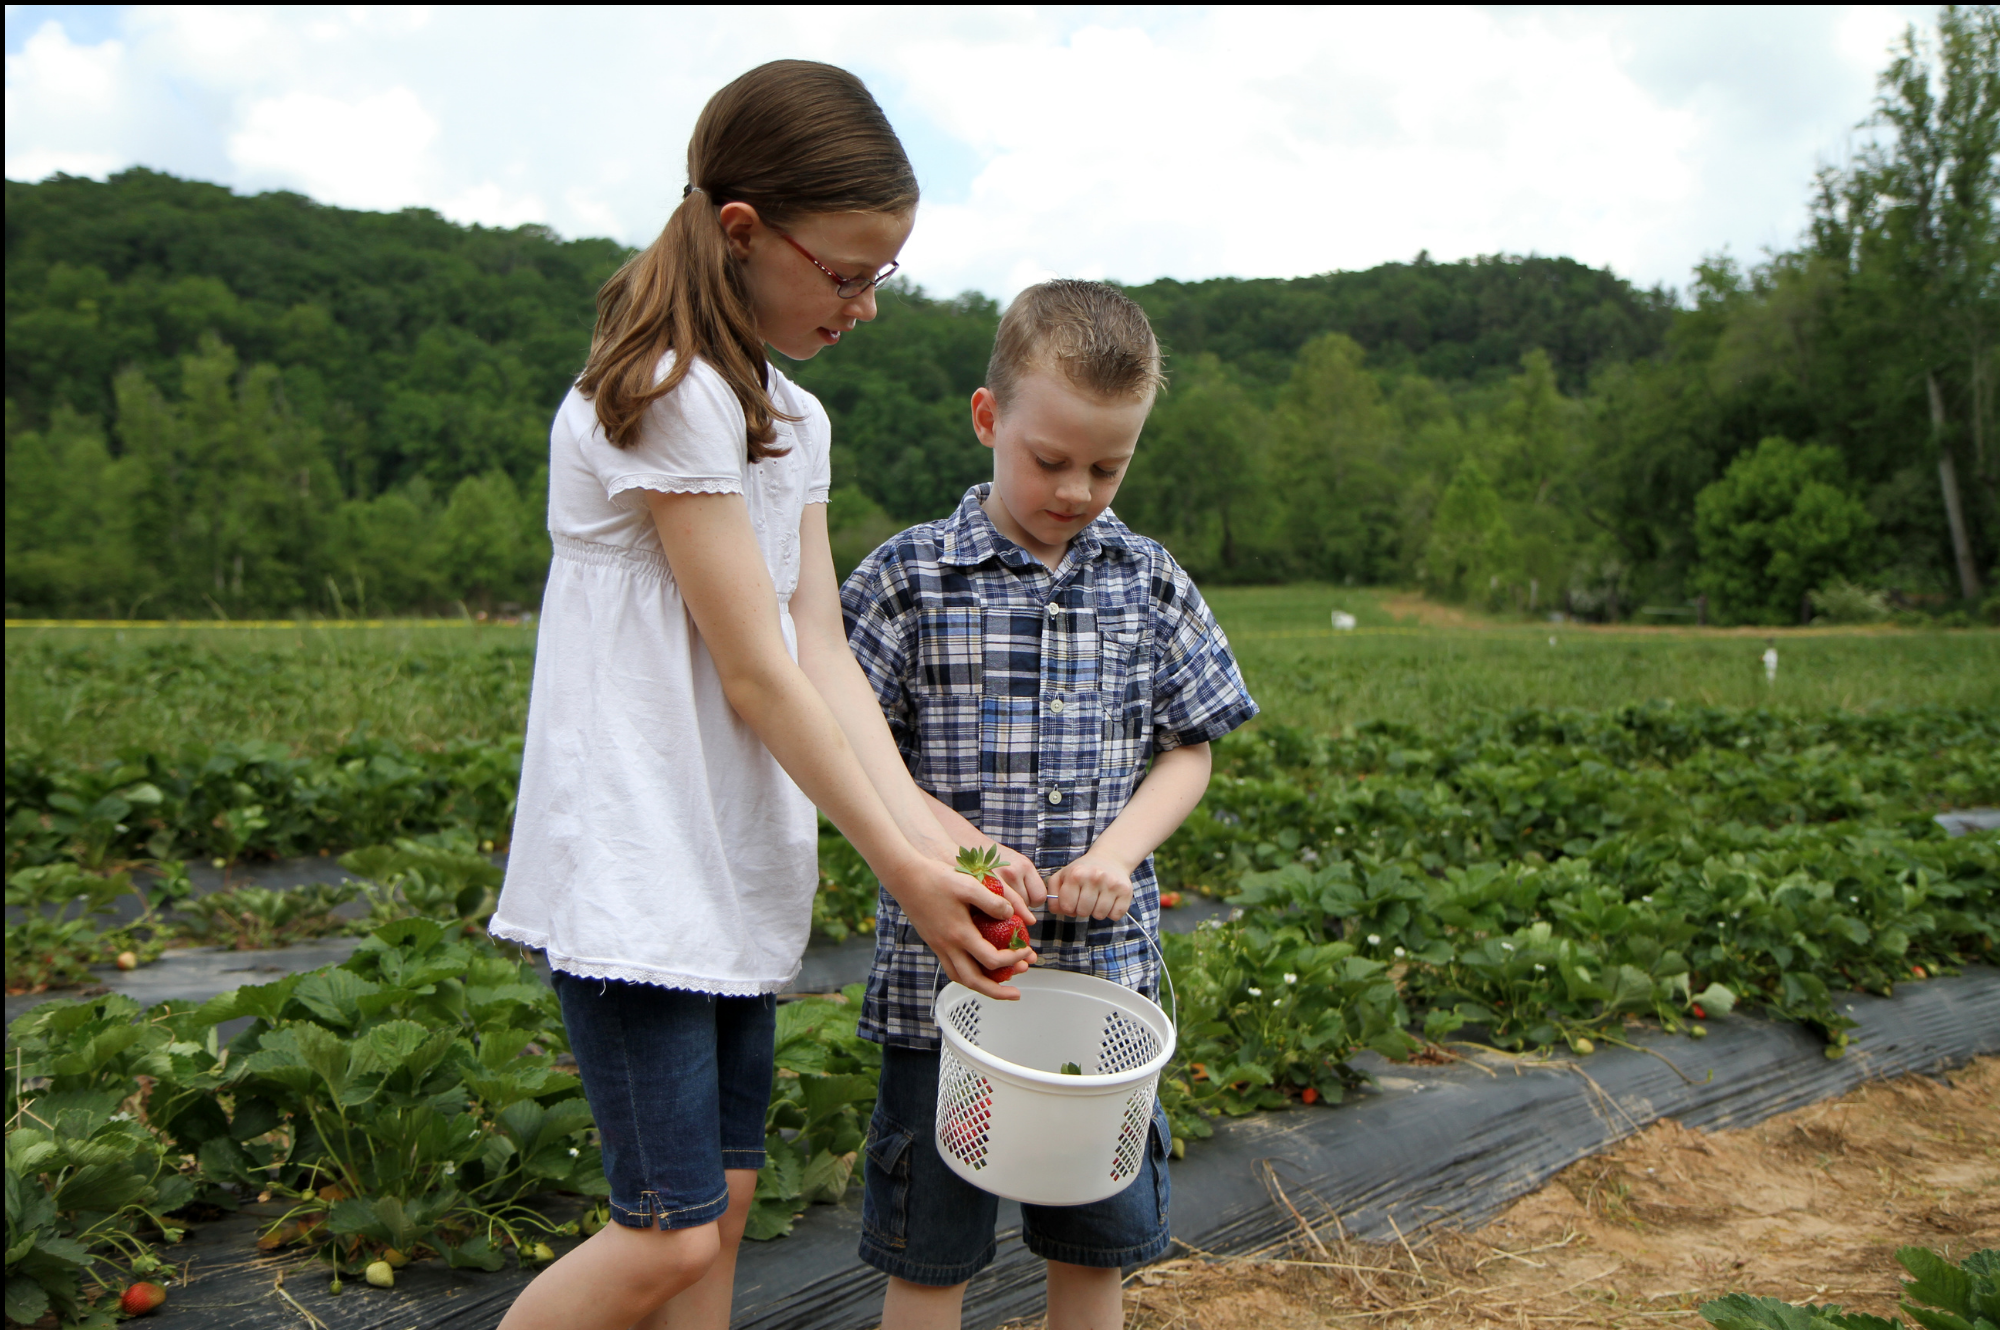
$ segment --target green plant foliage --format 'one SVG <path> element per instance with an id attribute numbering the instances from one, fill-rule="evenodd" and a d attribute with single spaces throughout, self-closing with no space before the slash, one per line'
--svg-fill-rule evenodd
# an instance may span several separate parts
<path id="1" fill-rule="evenodd" d="M 1988 713 L 1943 708 L 1811 717 L 1652 705 L 1600 714 L 1515 713 L 1432 735 L 1380 724 L 1334 739 L 1270 724 L 1217 745 L 1217 774 L 1203 803 L 1158 855 L 1162 881 L 1183 886 L 1234 884 L 1245 928 L 1350 944 L 1366 958 L 1402 967 L 1400 996 L 1434 1040 L 1471 1023 L 1489 1040 L 1513 1049 L 1602 1037 L 1628 1015 L 1646 1015 L 1673 1031 L 1692 1023 L 1694 1009 L 1745 1001 L 1820 1029 L 1837 1056 L 1852 1025 L 1837 997 L 1848 988 L 1890 993 L 1897 982 L 1989 955 L 2000 928 L 2000 848 L 1990 836 L 1950 840 L 1928 820 L 1930 808 L 1992 801 L 2000 788 Z"/>
<path id="2" fill-rule="evenodd" d="M 750 1239 L 765 1240 L 788 1235 L 800 1214 L 809 1203 L 838 1203 L 855 1177 L 857 1160 L 877 1093 L 882 1048 L 855 1035 L 863 985 L 851 985 L 844 993 L 845 1003 L 809 998 L 778 1006 L 773 1094 L 767 1113 L 766 1164 L 761 1170 L 745 1233 Z"/>
<path id="3" fill-rule="evenodd" d="M 182 1233 L 166 1216 L 196 1198 L 201 1185 L 176 1169 L 177 1151 L 124 1107 L 139 1090 L 137 1074 L 162 1072 L 174 1058 L 198 1051 L 158 1021 L 140 1020 L 137 1002 L 111 994 L 86 1002 L 52 1002 L 27 1013 L 10 1031 L 15 1066 L 7 1083 L 6 1194 L 7 1240 L 7 1316 L 26 1325 L 52 1309 L 66 1326 L 109 1322 L 89 1309 L 86 1295 L 110 1287 L 101 1269 L 145 1272 L 158 1268 L 148 1237 L 175 1243 Z"/>
<path id="4" fill-rule="evenodd" d="M 241 950 L 265 949 L 346 931 L 349 922 L 335 913 L 336 908 L 357 898 L 359 890 L 350 884 L 337 887 L 314 883 L 283 889 L 238 887 L 204 896 L 182 908 L 187 935 L 206 944 Z"/>
<path id="5" fill-rule="evenodd" d="M 1418 1047 L 1402 1029 L 1402 1005 L 1384 962 L 1365 958 L 1348 942 L 1318 943 L 1304 927 L 1212 926 L 1164 939 L 1177 1013 L 1180 1044 L 1175 1066 L 1161 1081 L 1161 1094 L 1178 1139 L 1211 1135 L 1206 1115 L 1241 1116 L 1256 1110 L 1287 1107 L 1296 1095 L 1336 1104 L 1362 1077 L 1345 1062 L 1356 1050 L 1368 1048 L 1400 1060 Z"/>
<path id="6" fill-rule="evenodd" d="M 1886 593 L 1873 591 L 1843 579 L 1834 579 L 1825 586 L 1810 593 L 1810 600 L 1815 613 L 1814 623 L 1863 624 L 1880 622 L 1891 616 Z"/>
<path id="7" fill-rule="evenodd" d="M 292 1209 L 270 1226 L 264 1245 L 308 1244 L 341 1268 L 357 1268 L 382 1248 L 436 1252 L 453 1265 L 498 1269 L 506 1246 L 555 1227 L 523 1200 L 544 1191 L 607 1194 L 578 1079 L 552 1065 L 566 1045 L 555 997 L 525 963 L 438 921 L 408 917 L 377 929 L 345 964 L 227 993 L 199 1006 L 166 1003 L 143 1014 L 125 997 L 45 1004 L 24 1015 L 11 1029 L 25 1081 L 47 1083 L 34 1105 L 88 1101 L 113 1107 L 139 1093 L 144 1074 L 143 1121 L 120 1129 L 162 1158 L 192 1157 L 195 1171 L 171 1176 L 174 1194 L 156 1202 L 140 1189 L 126 1205 L 153 1217 L 195 1198 L 198 1187 L 229 1185 L 287 1199 Z M 217 1042 L 216 1026 L 246 1016 L 252 1024 L 225 1048 Z M 66 1197 L 57 1178 L 46 1185 L 59 1212 Z M 10 1172 L 17 1141 L 34 1142 L 10 1128 Z"/>
<path id="8" fill-rule="evenodd" d="M 83 860 L 264 857 L 309 854 L 330 845 L 365 845 L 456 827 L 479 839 L 504 838 L 511 821 L 519 774 L 520 738 L 489 743 L 457 742 L 439 751 L 412 751 L 389 741 L 356 739 L 321 757 L 293 757 L 282 744 L 252 743 L 191 747 L 173 756 L 149 751 L 94 768 L 59 759 L 10 758 L 7 768 L 7 851 L 9 865 L 41 865 L 69 855 Z M 105 801 L 130 802 L 106 787 L 131 791 L 135 771 L 151 797 L 144 819 L 111 812 Z M 98 823 L 81 820 L 98 809 L 105 813 Z M 84 814 L 65 814 L 80 805 Z"/>
<path id="9" fill-rule="evenodd" d="M 482 928 L 495 907 L 504 872 L 476 848 L 468 834 L 441 834 L 422 839 L 401 838 L 394 846 L 375 846 L 349 853 L 339 860 L 343 867 L 367 880 L 362 888 L 370 904 L 370 927 L 381 927 L 402 918 L 417 917 Z"/>
<path id="10" fill-rule="evenodd" d="M 1903 1283 L 1901 1310 L 1922 1330 L 2000 1330 L 2000 1251 L 1988 1249 L 1974 1252 L 1955 1264 L 1930 1249 L 1908 1246 L 1899 1249 L 1895 1257 L 1914 1278 Z M 1838 1305 L 1793 1305 L 1774 1298 L 1734 1294 L 1702 1305 L 1699 1313 L 1719 1330 L 1908 1330 L 1905 1321 L 1845 1311 Z"/>
<path id="11" fill-rule="evenodd" d="M 1798 446 L 1782 438 L 1768 438 L 1730 464 L 1723 476 L 1695 497 L 1695 531 L 1703 563 L 1695 584 L 1711 597 L 1711 610 L 1721 622 L 1796 623 L 1804 596 L 1830 578 L 1855 574 L 1871 562 L 1875 520 L 1851 493 L 1842 456 L 1829 446 Z"/>
<path id="12" fill-rule="evenodd" d="M 813 901 L 813 928 L 818 934 L 839 942 L 854 933 L 872 929 L 879 904 L 879 881 L 859 854 L 822 815 L 819 825 L 819 854 L 820 888 Z"/>

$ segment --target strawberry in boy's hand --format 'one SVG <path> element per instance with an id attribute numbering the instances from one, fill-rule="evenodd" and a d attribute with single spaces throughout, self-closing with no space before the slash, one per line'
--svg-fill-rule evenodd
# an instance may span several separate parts
<path id="1" fill-rule="evenodd" d="M 1030 945 L 1027 924 L 1017 914 L 999 919 L 967 907 L 982 937 L 991 945 L 1002 951 L 1026 950 Z M 957 871 L 973 876 L 994 893 L 1004 895 L 1004 888 L 995 870 L 1001 865 L 998 847 L 990 845 L 980 849 L 960 847 L 957 856 Z M 983 971 L 989 980 L 1002 983 L 1013 974 L 1013 966 Z"/>

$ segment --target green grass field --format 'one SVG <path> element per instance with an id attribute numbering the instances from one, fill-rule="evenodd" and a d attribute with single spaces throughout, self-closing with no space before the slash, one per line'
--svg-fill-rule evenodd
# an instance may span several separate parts
<path id="1" fill-rule="evenodd" d="M 1608 629 L 1467 620 L 1473 626 L 1425 626 L 1419 619 L 1467 619 L 1389 591 L 1321 586 L 1215 589 L 1209 596 L 1267 718 L 1326 730 L 1380 718 L 1431 727 L 1478 712 L 1531 706 L 1597 709 L 1655 699 L 1722 705 L 1865 709 L 1924 702 L 2000 707 L 2000 634 L 1989 631 L 1795 630 L 1768 634 L 1696 630 Z M 98 761 L 128 747 L 175 749 L 194 742 L 273 740 L 301 754 L 323 752 L 360 732 L 427 749 L 459 738 L 490 739 L 521 729 L 532 668 L 533 629 L 507 626 L 442 626 L 369 629 L 9 629 L 6 636 L 7 751 Z M 1769 637 L 1780 651 L 1778 681 L 1766 684 L 1759 659 Z M 1357 616 L 1357 631 L 1335 633 L 1328 624 L 1335 608 Z"/>
<path id="2" fill-rule="evenodd" d="M 1799 630 L 1747 633 L 1731 630 L 1612 628 L 1496 622 L 1474 627 L 1427 627 L 1393 614 L 1391 593 L 1342 587 L 1218 588 L 1209 597 L 1266 717 L 1322 730 L 1380 718 L 1430 727 L 1480 711 L 1527 707 L 1599 709 L 1660 699 L 1722 706 L 1873 709 L 1920 702 L 2000 707 L 2000 634 L 1989 631 Z M 1768 643 L 1780 654 L 1777 680 L 1767 684 L 1760 659 Z M 1360 627 L 1336 633 L 1328 623 L 1335 608 L 1355 614 Z"/>

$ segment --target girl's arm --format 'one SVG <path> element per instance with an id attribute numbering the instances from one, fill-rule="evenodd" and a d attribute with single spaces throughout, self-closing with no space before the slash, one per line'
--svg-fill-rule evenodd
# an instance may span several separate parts
<path id="1" fill-rule="evenodd" d="M 882 716 L 878 698 L 848 644 L 826 526 L 827 506 L 808 504 L 801 522 L 801 578 L 790 605 L 797 632 L 799 664 L 827 703 L 892 816 L 916 849 L 950 864 L 959 845 L 979 847 L 994 843 L 967 820 L 916 786 Z M 1028 857 L 1011 850 L 1000 878 L 1022 898 L 1013 903 L 1024 911 L 1043 897 L 1043 881 Z"/>
<path id="2" fill-rule="evenodd" d="M 966 905 L 1003 919 L 1015 907 L 913 846 L 901 824 L 927 831 L 939 849 L 943 840 L 900 763 L 865 679 L 866 706 L 910 794 L 907 802 L 897 793 L 898 814 L 892 815 L 847 733 L 828 703 L 847 713 L 855 707 L 847 692 L 826 700 L 787 650 L 778 619 L 775 592 L 740 494 L 646 493 L 670 569 L 720 676 L 725 696 L 810 800 L 844 833 L 901 905 L 952 979 L 992 997 L 1019 996 L 985 979 L 983 968 L 1012 969 L 1022 953 L 1002 953 L 980 937 L 965 909 Z M 881 766 L 880 754 L 871 751 L 870 766 Z M 913 817 L 906 802 L 923 812 Z"/>

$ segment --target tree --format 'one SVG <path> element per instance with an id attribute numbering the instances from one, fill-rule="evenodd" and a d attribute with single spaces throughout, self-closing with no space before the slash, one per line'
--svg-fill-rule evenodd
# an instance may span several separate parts
<path id="1" fill-rule="evenodd" d="M 1281 577 L 1289 570 L 1273 547 L 1272 516 L 1276 506 L 1267 463 L 1271 423 L 1244 390 L 1235 373 L 1212 355 L 1201 355 L 1177 369 L 1171 388 L 1157 400 L 1118 498 L 1116 510 L 1127 523 L 1159 539 L 1196 575 L 1237 581 Z"/>
<path id="2" fill-rule="evenodd" d="M 1864 506 L 1848 492 L 1846 470 L 1839 453 L 1826 445 L 1800 446 L 1774 436 L 1733 462 L 1721 478 L 1696 496 L 1696 536 L 1700 557 L 1694 584 L 1710 597 L 1711 611 L 1720 622 L 1781 624 L 1798 620 L 1807 593 L 1866 568 L 1871 559 L 1875 522 Z"/>
<path id="3" fill-rule="evenodd" d="M 1422 574 L 1426 585 L 1436 593 L 1454 599 L 1474 598 L 1491 601 L 1513 578 L 1513 534 L 1507 524 L 1499 494 L 1478 461 L 1469 456 L 1461 462 L 1439 500 L 1431 525 Z"/>
<path id="4" fill-rule="evenodd" d="M 1970 442 L 1974 471 L 1987 491 L 1989 518 L 2000 513 L 2000 467 L 1987 453 L 1994 411 L 1993 349 L 2000 332 L 2000 220 L 1995 201 L 2000 185 L 2000 14 L 1990 7 L 1944 7 L 1934 47 L 1908 28 L 1894 58 L 1881 76 L 1873 124 L 1891 133 L 1865 147 L 1847 171 L 1824 179 L 1815 227 L 1820 250 L 1845 262 L 1881 324 L 1879 346 L 1895 349 L 1886 361 L 1898 377 L 1884 387 L 1904 402 L 1911 435 L 1922 433 L 1934 458 L 1962 598 L 1973 602 L 1980 594 L 1972 515 L 1963 501 L 1955 452 Z"/>

